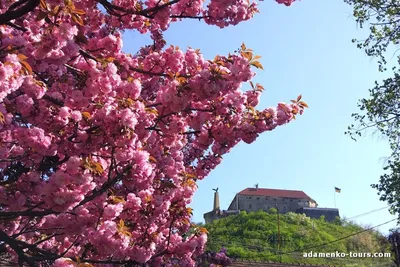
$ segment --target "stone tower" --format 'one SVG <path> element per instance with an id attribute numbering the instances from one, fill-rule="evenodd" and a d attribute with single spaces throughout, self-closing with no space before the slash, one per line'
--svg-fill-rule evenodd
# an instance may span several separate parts
<path id="1" fill-rule="evenodd" d="M 218 188 L 214 189 L 213 190 L 215 191 L 214 196 L 214 203 L 213 210 L 220 210 L 220 204 L 219 197 Z"/>

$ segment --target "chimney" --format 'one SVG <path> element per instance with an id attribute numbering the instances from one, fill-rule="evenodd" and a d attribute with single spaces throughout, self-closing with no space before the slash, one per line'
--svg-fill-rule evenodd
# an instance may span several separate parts
<path id="1" fill-rule="evenodd" d="M 259 187 L 258 182 L 255 186 L 256 190 L 258 190 L 258 185 Z"/>
<path id="2" fill-rule="evenodd" d="M 219 190 L 215 191 L 214 196 L 214 205 L 213 210 L 220 210 L 219 194 L 218 191 Z"/>

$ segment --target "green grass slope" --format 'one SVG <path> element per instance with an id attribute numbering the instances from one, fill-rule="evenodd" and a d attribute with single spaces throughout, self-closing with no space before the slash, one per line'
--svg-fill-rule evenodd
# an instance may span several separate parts
<path id="1" fill-rule="evenodd" d="M 366 229 L 356 224 L 338 219 L 334 222 L 326 222 L 324 218 L 316 219 L 311 219 L 302 214 L 290 213 L 279 215 L 279 229 L 281 242 L 278 242 L 278 216 L 275 209 L 271 209 L 269 213 L 261 211 L 249 213 L 243 212 L 238 215 L 232 216 L 217 220 L 205 226 L 209 233 L 209 240 L 207 244 L 207 251 L 217 251 L 222 247 L 227 248 L 229 256 L 234 258 L 273 261 L 279 261 L 291 263 L 328 264 L 338 266 L 355 266 L 359 267 L 380 266 L 392 266 L 393 257 L 372 258 L 358 253 L 390 253 L 390 244 L 383 235 L 376 231 Z M 314 258 L 304 257 L 304 253 L 332 253 L 336 255 L 336 251 L 340 253 L 357 253 L 356 257 L 346 256 L 342 258 L 334 257 L 322 257 Z"/>

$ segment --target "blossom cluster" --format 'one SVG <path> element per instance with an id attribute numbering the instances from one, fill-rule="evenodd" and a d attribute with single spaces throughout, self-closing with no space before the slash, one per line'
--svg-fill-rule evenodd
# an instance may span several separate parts
<path id="1" fill-rule="evenodd" d="M 232 259 L 230 258 L 226 255 L 227 251 L 225 248 L 221 248 L 219 252 L 207 252 L 198 257 L 196 266 L 203 267 L 203 266 L 218 267 L 230 266 L 232 263 Z"/>
<path id="2" fill-rule="evenodd" d="M 261 133 L 272 130 L 291 121 L 307 107 L 300 97 L 289 104 L 281 102 L 275 107 L 257 111 L 263 87 L 250 82 L 255 75 L 254 70 L 263 66 L 244 45 L 235 53 L 206 60 L 199 50 L 167 46 L 162 33 L 174 22 L 187 18 L 201 18 L 208 24 L 223 27 L 250 19 L 257 10 L 256 3 L 242 0 L 211 0 L 206 7 L 198 0 L 157 1 L 115 0 L 111 2 L 88 0 L 27 0 L 26 6 L 34 6 L 30 12 L 11 1 L 0 5 L 0 22 L 12 14 L 20 12 L 20 17 L 4 22 L 0 30 L 0 237 L 14 262 L 53 261 L 55 266 L 79 266 L 147 263 L 151 266 L 170 266 L 172 261 L 179 260 L 179 266 L 194 266 L 196 258 L 203 253 L 207 239 L 207 231 L 190 223 L 192 210 L 189 206 L 197 187 L 196 181 L 203 179 L 222 161 L 222 157 L 241 141 L 252 144 Z M 141 33 L 150 32 L 154 44 L 142 48 L 133 56 L 122 51 L 122 30 L 133 29 Z"/>

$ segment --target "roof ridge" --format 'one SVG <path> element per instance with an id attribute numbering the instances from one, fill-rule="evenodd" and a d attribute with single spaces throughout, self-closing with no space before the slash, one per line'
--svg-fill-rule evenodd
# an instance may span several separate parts
<path id="1" fill-rule="evenodd" d="M 309 199 L 314 200 L 309 196 L 304 192 L 305 191 L 299 190 L 283 189 L 263 188 L 254 188 L 248 187 L 244 189 L 237 193 L 237 195 L 246 195 L 261 196 L 282 197 L 300 199 L 304 198 L 305 199 Z"/>
<path id="2" fill-rule="evenodd" d="M 267 188 L 257 187 L 259 188 L 252 187 L 248 187 L 245 189 L 259 189 L 257 190 L 263 189 L 272 190 L 276 190 L 291 191 L 304 191 L 302 190 L 286 189 L 284 189 L 271 188 Z"/>
<path id="3" fill-rule="evenodd" d="M 279 191 L 286 191 L 299 192 L 303 192 L 304 194 L 304 191 L 302 190 L 285 189 L 281 189 L 269 188 L 255 188 L 249 187 L 247 188 L 246 188 L 240 191 L 239 193 L 243 191 L 249 190 L 254 191 L 268 190 Z"/>

